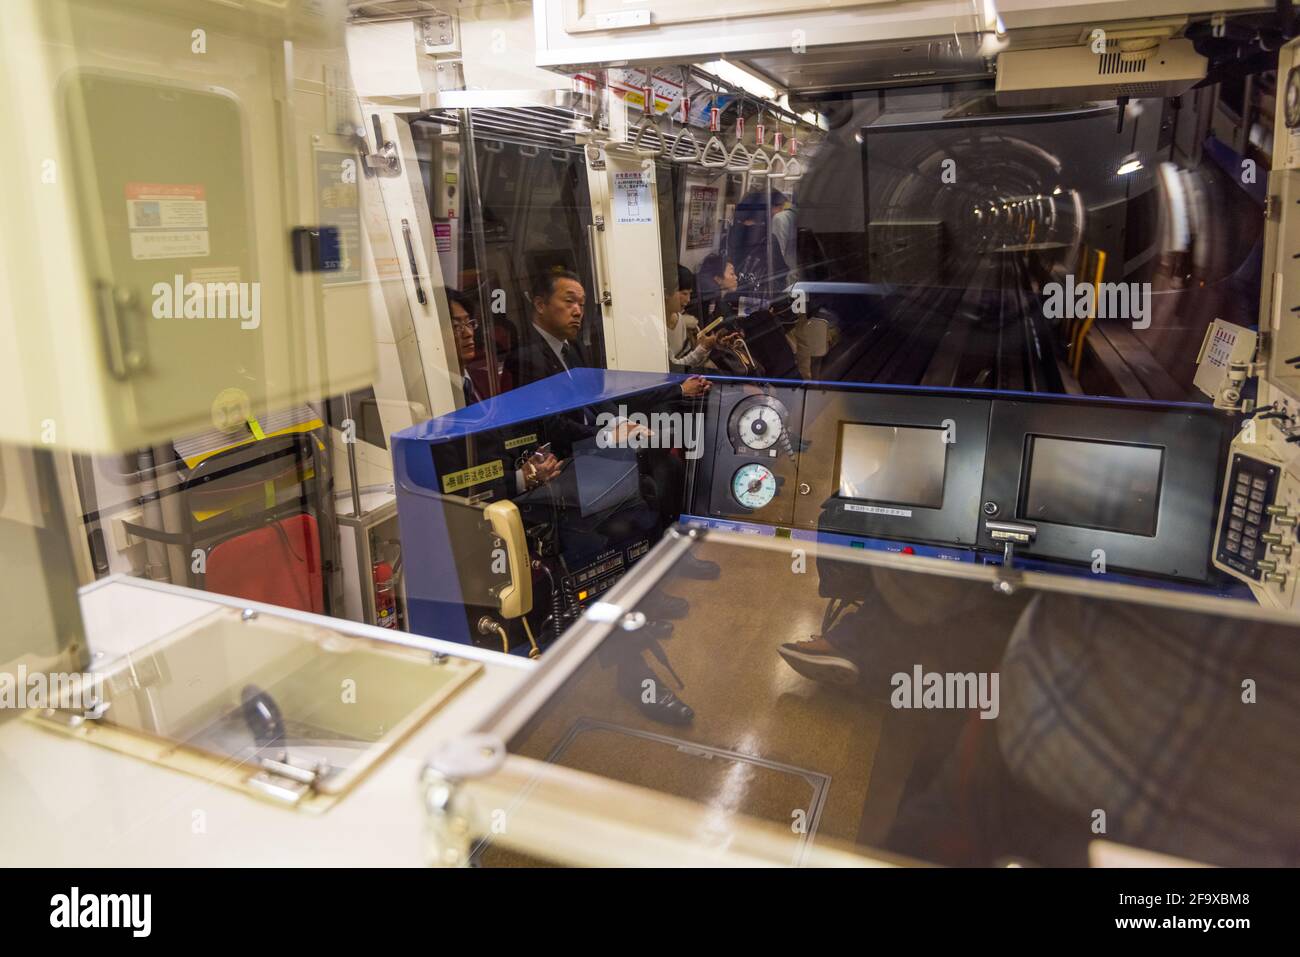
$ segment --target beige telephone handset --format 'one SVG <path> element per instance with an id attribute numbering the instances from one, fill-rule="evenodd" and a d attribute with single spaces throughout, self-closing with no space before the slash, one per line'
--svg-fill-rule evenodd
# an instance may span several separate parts
<path id="1" fill-rule="evenodd" d="M 502 588 L 497 596 L 500 603 L 500 613 L 503 618 L 510 619 L 521 617 L 532 610 L 532 575 L 526 538 L 520 513 L 514 501 L 502 500 L 491 503 L 484 508 L 484 514 L 493 532 L 502 542 L 507 554 L 510 583 Z"/>

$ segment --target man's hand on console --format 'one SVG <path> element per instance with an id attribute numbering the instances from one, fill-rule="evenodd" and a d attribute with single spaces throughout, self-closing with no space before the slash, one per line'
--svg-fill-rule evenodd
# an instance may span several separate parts
<path id="1" fill-rule="evenodd" d="M 682 381 L 681 386 L 683 396 L 690 398 L 700 397 L 706 394 L 712 385 L 703 376 L 693 375 Z"/>
<path id="2" fill-rule="evenodd" d="M 530 489 L 549 482 L 561 471 L 561 464 L 554 454 L 548 452 L 542 455 L 533 455 L 523 467 L 525 486 Z"/>

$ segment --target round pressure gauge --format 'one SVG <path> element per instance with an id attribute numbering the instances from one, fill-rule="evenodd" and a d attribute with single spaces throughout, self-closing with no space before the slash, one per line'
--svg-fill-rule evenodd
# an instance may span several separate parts
<path id="1" fill-rule="evenodd" d="M 734 445 L 740 445 L 756 451 L 764 451 L 772 447 L 785 431 L 788 411 L 780 401 L 770 396 L 763 395 L 749 397 L 736 405 L 729 419 L 729 429 Z"/>
<path id="2" fill-rule="evenodd" d="M 763 465 L 755 464 L 748 464 L 737 470 L 732 479 L 732 493 L 737 502 L 744 507 L 754 510 L 760 509 L 768 504 L 776 494 L 776 480 L 771 471 Z"/>
<path id="3" fill-rule="evenodd" d="M 779 413 L 770 406 L 763 404 L 755 404 L 746 409 L 738 418 L 738 431 L 741 441 L 749 447 L 758 450 L 767 449 L 777 441 L 783 427 Z"/>

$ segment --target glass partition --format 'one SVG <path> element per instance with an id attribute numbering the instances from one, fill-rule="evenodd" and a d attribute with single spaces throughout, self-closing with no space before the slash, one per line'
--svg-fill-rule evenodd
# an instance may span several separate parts
<path id="1" fill-rule="evenodd" d="M 1085 865 L 1097 840 L 1209 864 L 1294 866 L 1300 859 L 1295 798 L 1300 709 L 1292 692 L 1300 675 L 1300 632 L 1282 617 L 1242 602 L 843 548 L 787 539 L 714 533 L 670 536 L 553 648 L 532 684 L 481 730 L 510 753 L 500 778 L 487 777 L 467 791 L 479 813 L 499 820 L 471 849 L 483 865 L 516 864 L 538 821 L 550 822 L 550 855 L 567 863 L 673 864 L 677 853 L 700 862 L 733 863 L 752 852 L 767 863 L 826 863 L 848 847 L 870 860 L 968 866 L 1008 864 Z M 668 624 L 659 619 L 667 595 L 690 603 L 690 615 Z M 716 561 L 722 576 L 707 584 L 688 574 L 693 561 Z M 565 814 L 550 802 L 559 801 L 590 824 L 556 832 Z M 602 835 L 616 834 L 623 846 L 604 846 Z"/>

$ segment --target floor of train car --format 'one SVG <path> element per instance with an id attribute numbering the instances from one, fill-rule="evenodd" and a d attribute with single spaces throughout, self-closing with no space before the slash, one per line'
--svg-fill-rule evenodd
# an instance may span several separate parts
<path id="1" fill-rule="evenodd" d="M 668 578 L 659 587 L 692 603 L 689 614 L 659 646 L 661 660 L 649 650 L 634 651 L 664 684 L 696 711 L 692 724 L 677 727 L 649 719 L 616 684 L 618 664 L 609 641 L 574 673 L 564 687 L 511 743 L 511 752 L 702 802 L 723 817 L 739 813 L 793 827 L 792 861 L 797 861 L 805 839 L 824 838 L 884 848 L 901 799 L 923 765 L 936 763 L 934 741 L 956 737 L 962 717 L 951 713 L 903 714 L 888 707 L 889 674 L 927 659 L 921 637 L 934 623 L 888 628 L 897 654 L 886 655 L 870 682 L 873 690 L 835 688 L 798 675 L 777 654 L 779 644 L 819 633 L 828 601 L 818 596 L 818 573 L 810 557 L 806 573 L 794 573 L 789 552 L 721 547 L 707 541 L 696 547 L 699 558 L 718 561 L 724 571 L 717 581 Z M 478 860 L 487 867 L 537 863 L 499 848 L 486 847 Z M 1014 604 L 998 627 L 1003 640 L 1017 613 Z M 888 614 L 871 612 L 860 620 L 864 628 Z M 919 588 L 934 590 L 927 576 L 916 576 Z M 1003 643 L 995 637 L 990 655 Z"/>

